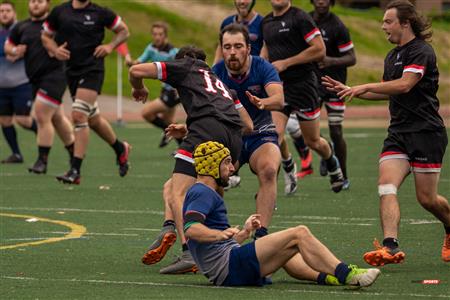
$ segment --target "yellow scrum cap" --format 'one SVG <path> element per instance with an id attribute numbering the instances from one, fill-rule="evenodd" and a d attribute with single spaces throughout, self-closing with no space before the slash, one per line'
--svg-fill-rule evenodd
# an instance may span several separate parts
<path id="1" fill-rule="evenodd" d="M 216 179 L 220 179 L 220 165 L 223 159 L 230 155 L 230 150 L 220 143 L 212 141 L 208 141 L 197 146 L 194 153 L 194 160 L 196 172 L 200 175 L 211 176 Z"/>

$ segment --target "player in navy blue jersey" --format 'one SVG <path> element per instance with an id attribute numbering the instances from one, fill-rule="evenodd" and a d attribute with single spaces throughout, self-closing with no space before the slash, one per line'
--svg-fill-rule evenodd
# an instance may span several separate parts
<path id="1" fill-rule="evenodd" d="M 163 130 L 161 141 L 158 147 L 164 147 L 168 145 L 171 139 L 165 134 L 165 130 L 174 120 L 175 108 L 180 102 L 179 96 L 174 88 L 167 84 L 163 84 L 159 98 L 157 98 L 145 104 L 142 110 L 142 117 L 148 122 Z M 169 43 L 168 34 L 168 25 L 164 22 L 154 22 L 151 27 L 152 42 L 147 46 L 142 54 L 134 61 L 128 56 L 127 64 L 130 66 L 141 63 L 145 63 L 151 61 L 168 61 L 174 59 L 178 49 Z M 180 144 L 182 140 L 176 140 Z"/>
<path id="2" fill-rule="evenodd" d="M 193 164 L 192 153 L 197 145 L 211 139 L 218 140 L 229 147 L 234 163 L 238 160 L 242 143 L 241 130 L 249 131 L 253 129 L 252 121 L 234 93 L 213 73 L 205 61 L 206 56 L 203 50 L 191 46 L 187 46 L 180 49 L 174 61 L 159 62 L 134 65 L 130 69 L 130 81 L 133 88 L 132 93 L 135 100 L 145 102 L 148 96 L 148 91 L 143 84 L 143 78 L 158 79 L 176 88 L 180 96 L 181 102 L 187 114 L 186 126 L 178 124 L 171 124 L 167 130 L 170 135 L 176 137 L 182 137 L 187 133 L 175 156 L 175 166 L 171 177 L 164 185 L 163 196 L 166 206 L 165 219 L 160 233 L 144 255 L 142 261 L 146 264 L 155 264 L 163 258 L 176 239 L 175 226 L 181 239 L 183 253 L 181 257 L 159 272 L 166 274 L 177 274 L 196 271 L 196 267 L 189 252 L 183 232 L 182 206 L 186 192 L 195 182 L 196 174 Z"/>
<path id="3" fill-rule="evenodd" d="M 184 225 L 185 234 L 189 238 L 188 243 L 199 269 L 215 286 L 261 286 L 267 283 L 266 277 L 282 268 L 294 279 L 301 280 L 315 281 L 320 285 L 346 285 L 364 287 L 372 285 L 381 273 L 377 268 L 363 269 L 354 266 L 345 264 L 335 257 L 333 253 L 315 237 L 307 227 L 301 225 L 267 235 L 244 245 L 243 242 L 250 237 L 252 231 L 256 230 L 261 227 L 260 214 L 253 214 L 247 219 L 242 229 L 230 226 L 228 219 L 226 206 L 221 194 L 221 187 L 223 182 L 227 182 L 229 177 L 235 170 L 232 161 L 229 150 L 223 144 L 213 141 L 208 141 L 197 146 L 193 156 L 197 173 L 197 181 L 187 192 L 183 207 Z"/>
<path id="4" fill-rule="evenodd" d="M 71 162 L 70 170 L 63 175 L 57 177 L 58 181 L 70 184 L 80 184 L 80 169 L 88 147 L 90 128 L 94 130 L 100 137 L 112 147 L 116 155 L 116 161 L 119 166 L 119 175 L 122 177 L 126 175 L 129 169 L 128 158 L 131 147 L 128 143 L 118 140 L 110 124 L 100 114 L 97 102 L 97 96 L 101 93 L 104 77 L 104 58 L 128 38 L 129 34 L 128 28 L 121 18 L 108 8 L 97 5 L 88 0 L 71 0 L 53 8 L 43 26 L 42 40 L 45 48 L 58 60 L 65 61 L 67 81 L 71 95 L 74 101 L 72 105 L 72 117 L 75 127 L 75 137 L 74 156 Z M 113 31 L 114 35 L 110 43 L 102 44 L 105 34 L 105 27 Z"/>
<path id="5" fill-rule="evenodd" d="M 228 25 L 234 23 L 238 23 L 243 25 L 247 27 L 249 33 L 251 48 L 251 55 L 259 56 L 263 45 L 263 40 L 261 24 L 263 17 L 258 13 L 254 9 L 254 7 L 256 0 L 233 0 L 236 8 L 237 14 L 229 16 L 223 20 L 220 27 L 220 32 Z M 217 48 L 215 53 L 214 64 L 218 63 L 223 57 L 222 55 L 222 51 L 220 43 Z"/>
<path id="6" fill-rule="evenodd" d="M 444 224 L 445 236 L 441 255 L 444 262 L 450 262 L 450 206 L 446 198 L 438 194 L 438 186 L 442 162 L 448 141 L 446 130 L 443 121 L 438 112 L 439 101 L 436 95 L 438 88 L 439 72 L 437 67 L 436 56 L 432 47 L 427 41 L 431 38 L 431 25 L 419 15 L 413 4 L 405 0 L 396 0 L 388 4 L 384 15 L 382 28 L 390 42 L 397 46 L 387 54 L 384 63 L 383 83 L 371 83 L 350 87 L 328 76 L 323 77 L 323 84 L 342 99 L 346 98 L 350 100 L 355 97 L 371 100 L 382 100 L 389 99 L 390 124 L 379 161 L 379 170 L 378 189 L 380 200 L 380 215 L 384 238 L 382 246 L 375 240 L 376 251 L 367 252 L 363 259 L 368 263 L 376 266 L 394 263 L 401 263 L 405 257 L 405 253 L 399 249 L 398 232 L 400 221 L 400 211 L 397 195 L 398 190 L 408 174 L 413 173 L 417 201 L 427 210 Z M 423 255 L 430 256 L 430 250 L 425 248 Z"/>
<path id="7" fill-rule="evenodd" d="M 265 43 L 261 55 L 269 60 L 279 73 L 283 84 L 285 100 L 285 107 L 282 112 L 273 112 L 274 119 L 280 139 L 280 144 L 286 143 L 284 139 L 285 126 L 291 113 L 294 112 L 298 117 L 306 145 L 317 152 L 326 162 L 328 174 L 330 178 L 331 189 L 335 192 L 341 192 L 344 180 L 339 162 L 334 155 L 331 147 L 325 139 L 320 136 L 319 120 L 320 112 L 320 105 L 318 93 L 318 81 L 314 71 L 314 62 L 322 61 L 325 57 L 326 49 L 320 32 L 310 15 L 298 8 L 292 6 L 290 0 L 271 0 L 273 12 L 265 17 L 262 24 L 264 40 Z M 289 160 L 283 161 L 284 165 L 293 164 L 291 157 Z"/>
<path id="8" fill-rule="evenodd" d="M 41 41 L 41 36 L 42 26 L 48 15 L 50 4 L 50 0 L 29 0 L 28 3 L 30 18 L 20 22 L 13 29 L 5 46 L 6 53 L 13 55 L 18 47 L 22 47 L 26 50 L 19 55 L 24 57 L 26 72 L 29 79 L 32 85 L 33 97 L 35 100 L 34 108 L 38 129 L 37 139 L 38 149 L 38 157 L 34 165 L 28 171 L 38 174 L 43 174 L 47 172 L 47 166 L 48 158 L 53 141 L 55 129 L 69 153 L 69 157 L 72 158 L 73 152 L 74 140 L 73 129 L 61 106 L 64 92 L 66 88 L 66 83 L 63 68 L 63 63 L 54 58 L 50 58 Z"/>
<path id="9" fill-rule="evenodd" d="M 20 58 L 26 49 L 24 46 L 17 47 L 12 55 L 4 52 L 4 45 L 11 31 L 17 23 L 15 7 L 13 2 L 6 0 L 0 2 L 0 123 L 4 137 L 12 152 L 12 154 L 0 162 L 3 163 L 22 163 L 23 159 L 17 139 L 17 134 L 14 125 L 14 120 L 25 129 L 30 130 L 37 134 L 37 125 L 30 115 L 33 102 L 31 85 L 25 71 L 24 60 Z"/>
<path id="10" fill-rule="evenodd" d="M 282 84 L 274 67 L 261 57 L 250 55 L 250 41 L 249 34 L 246 28 L 239 24 L 230 24 L 223 29 L 220 35 L 220 43 L 224 60 L 213 66 L 212 70 L 226 86 L 237 92 L 238 97 L 253 121 L 253 132 L 243 136 L 243 145 L 237 169 L 247 163 L 258 178 L 259 186 L 256 198 L 256 213 L 261 215 L 261 227 L 255 233 L 256 238 L 266 235 L 275 208 L 277 195 L 277 173 L 282 159 L 278 145 L 278 136 L 272 119 L 271 110 L 282 109 L 284 101 Z"/>

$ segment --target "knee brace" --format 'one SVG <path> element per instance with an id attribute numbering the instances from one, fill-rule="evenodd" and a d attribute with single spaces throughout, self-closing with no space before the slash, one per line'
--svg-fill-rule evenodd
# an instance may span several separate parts
<path id="1" fill-rule="evenodd" d="M 291 115 L 288 120 L 286 127 L 286 131 L 289 133 L 292 138 L 297 138 L 301 136 L 301 132 L 298 120 L 296 116 L 296 115 L 291 114 Z"/>
<path id="2" fill-rule="evenodd" d="M 72 109 L 75 111 L 85 114 L 89 118 L 91 118 L 99 113 L 98 103 L 96 101 L 93 105 L 83 100 L 79 99 L 75 99 L 75 100 L 72 105 Z"/>
<path id="3" fill-rule="evenodd" d="M 385 195 L 396 195 L 397 193 L 397 188 L 395 185 L 391 184 L 382 184 L 378 186 L 378 193 L 380 197 L 384 196 Z"/>
<path id="4" fill-rule="evenodd" d="M 74 127 L 74 131 L 79 131 L 90 126 L 88 124 L 87 122 L 85 123 L 75 124 Z"/>

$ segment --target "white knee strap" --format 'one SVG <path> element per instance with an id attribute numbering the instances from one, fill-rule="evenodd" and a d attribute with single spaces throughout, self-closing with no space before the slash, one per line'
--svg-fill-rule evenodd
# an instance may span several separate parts
<path id="1" fill-rule="evenodd" d="M 397 193 L 397 188 L 395 185 L 391 184 L 382 184 L 378 186 L 378 193 L 380 197 L 386 195 L 396 195 Z"/>
<path id="2" fill-rule="evenodd" d="M 88 118 L 92 118 L 94 116 L 99 113 L 98 104 L 96 101 L 93 105 L 83 100 L 79 99 L 75 99 L 75 100 L 72 105 L 72 109 L 75 111 L 85 114 Z"/>
<path id="3" fill-rule="evenodd" d="M 292 138 L 298 138 L 301 136 L 301 132 L 298 120 L 295 114 L 291 114 L 288 120 L 286 127 L 286 131 L 290 134 Z"/>

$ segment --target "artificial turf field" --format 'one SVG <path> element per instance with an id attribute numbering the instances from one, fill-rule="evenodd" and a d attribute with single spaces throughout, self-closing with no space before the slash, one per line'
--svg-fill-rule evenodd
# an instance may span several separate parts
<path id="1" fill-rule="evenodd" d="M 82 167 L 82 184 L 78 186 L 61 185 L 53 177 L 67 170 L 67 155 L 58 139 L 51 151 L 48 175 L 30 175 L 25 168 L 34 162 L 36 153 L 34 138 L 29 132 L 18 130 L 20 144 L 26 161 L 23 165 L 0 165 L 0 298 L 5 299 L 127 299 L 145 298 L 184 299 L 322 299 L 338 297 L 344 299 L 401 299 L 424 298 L 435 299 L 450 298 L 450 264 L 441 261 L 440 254 L 443 237 L 443 227 L 416 202 L 412 177 L 406 180 L 399 194 L 402 213 L 400 239 L 402 248 L 407 254 L 405 263 L 383 267 L 381 276 L 373 286 L 365 289 L 352 289 L 344 287 L 325 287 L 292 279 L 282 270 L 273 275 L 273 285 L 262 288 L 215 288 L 201 275 L 159 275 L 159 268 L 170 263 L 173 255 L 181 253 L 178 241 L 163 261 L 153 266 L 143 265 L 140 260 L 146 248 L 160 229 L 163 219 L 162 186 L 171 173 L 173 162 L 170 152 L 176 148 L 174 143 L 163 149 L 157 148 L 161 132 L 142 124 L 130 124 L 125 128 L 116 128 L 118 135 L 133 145 L 130 158 L 132 165 L 129 175 L 123 179 L 118 176 L 113 150 L 92 133 L 87 157 Z M 335 194 L 329 190 L 328 178 L 318 176 L 318 158 L 314 157 L 315 173 L 299 182 L 299 189 L 295 196 L 284 197 L 281 175 L 276 211 L 271 225 L 271 232 L 303 223 L 343 261 L 364 266 L 361 254 L 371 249 L 374 236 L 382 239 L 378 216 L 377 177 L 377 159 L 385 134 L 385 129 L 346 129 L 351 190 Z M 241 225 L 249 214 L 253 212 L 257 180 L 245 167 L 241 170 L 242 181 L 240 187 L 225 194 L 231 225 Z M 447 151 L 439 188 L 439 193 L 450 199 L 450 159 Z M 4 139 L 0 139 L 0 154 L 2 159 L 10 154 Z M 441 279 L 440 285 L 425 285 L 414 282 L 423 279 Z M 80 238 L 60 239 L 72 231 L 72 237 L 82 234 Z M 32 244 L 47 239 L 51 240 L 37 245 Z"/>

